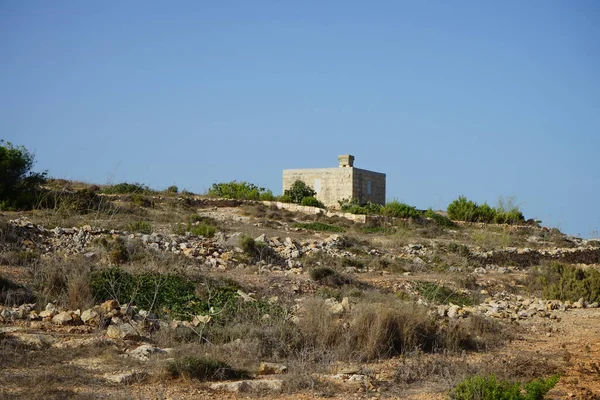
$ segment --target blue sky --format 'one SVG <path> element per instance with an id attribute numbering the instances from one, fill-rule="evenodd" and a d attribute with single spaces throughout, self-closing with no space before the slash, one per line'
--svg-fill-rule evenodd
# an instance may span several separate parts
<path id="1" fill-rule="evenodd" d="M 496 204 L 499 197 L 515 197 L 525 215 L 574 235 L 600 236 L 600 3 L 596 1 L 335 1 L 276 2 L 277 1 L 148 1 L 90 2 L 2 1 L 0 10 L 0 137 L 35 151 L 38 170 L 48 169 L 51 176 L 97 183 L 141 182 L 158 189 L 174 184 L 195 192 L 204 192 L 214 181 L 247 180 L 280 193 L 283 168 L 336 167 L 338 154 L 355 154 L 357 167 L 387 173 L 388 196 L 423 208 L 443 209 L 461 193 L 478 202 Z"/>

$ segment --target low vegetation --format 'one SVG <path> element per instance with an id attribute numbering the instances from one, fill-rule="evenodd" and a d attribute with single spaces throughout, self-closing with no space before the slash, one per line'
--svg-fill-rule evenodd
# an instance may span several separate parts
<path id="1" fill-rule="evenodd" d="M 294 226 L 296 228 L 305 229 L 314 231 L 325 232 L 341 233 L 345 230 L 341 227 L 325 223 L 319 222 L 311 222 L 309 223 L 295 223 Z"/>
<path id="2" fill-rule="evenodd" d="M 547 392 L 554 387 L 558 380 L 559 376 L 555 375 L 546 379 L 538 379 L 528 382 L 523 386 L 519 383 L 497 380 L 495 376 L 491 375 L 487 377 L 477 376 L 467 378 L 462 382 L 458 384 L 450 394 L 450 398 L 456 400 L 542 400 Z"/>
<path id="3" fill-rule="evenodd" d="M 34 207 L 41 191 L 41 185 L 46 182 L 47 176 L 47 172 L 36 173 L 31 170 L 35 164 L 34 155 L 25 148 L 21 146 L 14 146 L 10 143 L 0 139 L 0 210 L 26 209 L 30 209 Z"/>
<path id="4" fill-rule="evenodd" d="M 500 205 L 496 208 L 492 208 L 486 202 L 480 205 L 468 199 L 464 196 L 460 196 L 450 204 L 447 209 L 449 219 L 470 222 L 498 223 L 511 224 L 523 223 L 525 219 L 518 207 L 510 202 L 506 203 L 500 200 Z"/>
<path id="5" fill-rule="evenodd" d="M 450 304 L 450 303 L 463 306 L 466 305 L 473 305 L 475 302 L 473 298 L 469 293 L 465 293 L 458 290 L 449 288 L 449 287 L 431 282 L 423 281 L 418 281 L 416 284 L 416 289 L 420 294 L 420 295 L 429 300 L 437 303 L 446 304 Z"/>
<path id="6" fill-rule="evenodd" d="M 553 299 L 567 300 L 575 302 L 582 298 L 589 303 L 600 302 L 600 272 L 595 269 L 584 269 L 555 262 L 538 267 L 535 273 L 534 278 L 529 287 L 536 289 L 541 289 L 544 298 Z"/>
<path id="7" fill-rule="evenodd" d="M 105 194 L 150 194 L 154 192 L 147 186 L 143 184 L 139 183 L 131 183 L 123 182 L 118 184 L 108 186 L 101 189 L 101 192 Z"/>
<path id="8" fill-rule="evenodd" d="M 275 198 L 270 190 L 255 185 L 255 184 L 243 181 L 239 182 L 234 180 L 230 182 L 216 183 L 208 190 L 208 196 L 213 197 L 247 200 L 273 200 Z"/>
<path id="9" fill-rule="evenodd" d="M 201 381 L 212 381 L 237 379 L 250 377 L 246 371 L 237 370 L 228 365 L 227 363 L 209 358 L 196 357 L 192 356 L 185 357 L 177 358 L 167 363 L 166 370 L 170 377 L 175 378 L 182 377 L 186 379 L 193 379 Z"/>

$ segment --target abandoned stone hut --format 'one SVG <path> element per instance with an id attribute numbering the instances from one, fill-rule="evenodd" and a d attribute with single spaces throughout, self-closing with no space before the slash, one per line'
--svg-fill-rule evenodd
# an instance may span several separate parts
<path id="1" fill-rule="evenodd" d="M 313 188 L 317 194 L 316 198 L 329 207 L 334 207 L 339 205 L 338 201 L 345 199 L 356 199 L 361 203 L 369 202 L 384 205 L 386 196 L 386 174 L 362 169 L 354 168 L 354 155 L 339 155 L 339 166 L 335 168 L 293 169 L 283 170 L 283 190 L 289 189 L 295 181 L 300 180 Z"/>

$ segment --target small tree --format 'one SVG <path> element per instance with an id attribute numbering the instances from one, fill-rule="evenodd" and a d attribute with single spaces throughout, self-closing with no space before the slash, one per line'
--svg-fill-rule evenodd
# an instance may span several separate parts
<path id="1" fill-rule="evenodd" d="M 47 172 L 35 173 L 30 171 L 34 164 L 34 156 L 23 146 L 14 146 L 10 143 L 0 139 L 0 209 L 27 209 L 33 207 L 35 203 L 40 185 L 46 182 Z"/>
<path id="2" fill-rule="evenodd" d="M 303 199 L 306 197 L 316 197 L 317 194 L 315 190 L 314 190 L 304 182 L 300 180 L 296 180 L 289 189 L 284 190 L 284 196 L 289 196 L 289 197 L 293 203 L 301 204 Z"/>

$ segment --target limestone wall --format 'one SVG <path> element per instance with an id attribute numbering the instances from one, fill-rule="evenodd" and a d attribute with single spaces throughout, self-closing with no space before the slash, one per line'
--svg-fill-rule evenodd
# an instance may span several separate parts
<path id="1" fill-rule="evenodd" d="M 338 200 L 352 198 L 353 194 L 353 172 L 354 168 L 321 168 L 317 169 L 305 169 L 283 170 L 283 190 L 289 189 L 296 180 L 301 180 L 314 189 L 317 193 L 317 198 L 327 206 L 338 206 Z"/>
<path id="2" fill-rule="evenodd" d="M 314 189 L 317 193 L 317 199 L 324 203 L 327 207 L 334 207 L 338 206 L 338 200 L 356 198 L 360 203 L 371 202 L 384 205 L 386 194 L 386 174 L 350 167 L 338 168 L 301 169 L 283 170 L 283 190 L 289 189 L 296 180 L 301 180 Z"/>
<path id="3" fill-rule="evenodd" d="M 369 201 L 373 203 L 384 205 L 386 200 L 386 174 L 355 168 L 353 168 L 353 198 L 357 198 L 361 204 Z"/>

